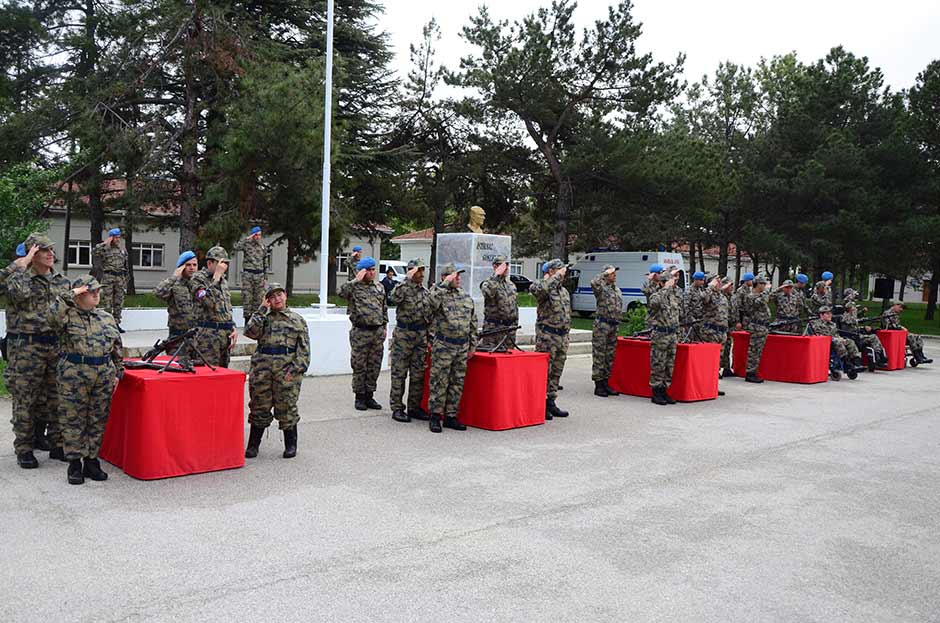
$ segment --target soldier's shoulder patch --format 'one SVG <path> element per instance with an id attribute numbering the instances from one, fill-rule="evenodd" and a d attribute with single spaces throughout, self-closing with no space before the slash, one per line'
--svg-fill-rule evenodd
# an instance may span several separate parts
<path id="1" fill-rule="evenodd" d="M 199 300 L 203 299 L 207 294 L 207 290 L 205 288 L 199 287 L 195 292 L 195 297 L 198 301 Z"/>

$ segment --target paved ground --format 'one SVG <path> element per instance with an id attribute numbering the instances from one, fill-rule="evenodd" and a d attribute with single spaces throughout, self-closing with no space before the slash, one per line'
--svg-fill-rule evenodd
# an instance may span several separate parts
<path id="1" fill-rule="evenodd" d="M 422 423 L 396 424 L 385 415 L 360 415 L 352 409 L 348 376 L 305 380 L 300 456 L 291 462 L 280 458 L 280 439 L 273 434 L 263 441 L 261 456 L 243 469 L 153 482 L 134 481 L 112 467 L 110 481 L 69 487 L 59 462 L 28 472 L 16 468 L 7 429 L 0 433 L 0 527 L 0 619 L 4 621 L 573 621 L 910 622 L 940 620 L 940 369 L 918 368 L 814 386 L 722 382 L 729 396 L 714 402 L 663 408 L 637 398 L 598 399 L 590 395 L 590 359 L 569 360 L 561 402 L 574 416 L 529 429 L 496 433 L 474 430 L 431 435 Z M 9 403 L 0 402 L 0 420 L 9 419 Z M 387 375 L 383 375 L 380 394 L 386 403 Z"/>

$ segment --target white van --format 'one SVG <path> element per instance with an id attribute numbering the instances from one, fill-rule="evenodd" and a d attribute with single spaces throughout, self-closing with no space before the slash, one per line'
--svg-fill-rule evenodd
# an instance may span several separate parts
<path id="1" fill-rule="evenodd" d="M 617 284 L 621 291 L 625 311 L 646 303 L 645 297 L 642 293 L 641 286 L 647 277 L 649 266 L 657 263 L 666 267 L 679 266 L 680 276 L 677 286 L 684 290 L 686 281 L 683 256 L 679 253 L 659 252 L 651 251 L 639 252 L 599 251 L 586 253 L 582 258 L 576 261 L 572 269 L 579 271 L 578 280 L 572 296 L 572 310 L 585 317 L 596 311 L 596 301 L 590 283 L 595 276 L 603 271 L 604 266 L 609 264 L 618 268 Z"/>
<path id="2" fill-rule="evenodd" d="M 407 273 L 407 263 L 405 262 L 392 260 L 383 260 L 379 262 L 379 269 L 376 278 L 380 280 L 385 277 L 387 271 L 390 267 L 395 273 L 395 281 L 400 282 L 404 281 Z"/>

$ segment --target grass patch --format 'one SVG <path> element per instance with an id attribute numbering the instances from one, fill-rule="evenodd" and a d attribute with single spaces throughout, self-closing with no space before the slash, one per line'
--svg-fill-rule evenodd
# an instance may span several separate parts
<path id="1" fill-rule="evenodd" d="M 0 359 L 0 397 L 4 397 L 9 396 L 8 391 L 5 385 L 5 381 L 2 375 L 5 370 L 6 364 L 7 366 L 6 360 Z"/>

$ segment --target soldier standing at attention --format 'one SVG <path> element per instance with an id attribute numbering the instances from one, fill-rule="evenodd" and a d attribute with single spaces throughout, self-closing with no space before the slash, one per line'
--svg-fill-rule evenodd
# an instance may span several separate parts
<path id="1" fill-rule="evenodd" d="M 777 322 L 783 322 L 787 323 L 778 326 L 779 330 L 798 334 L 801 332 L 800 325 L 800 315 L 802 307 L 802 297 L 794 293 L 794 284 L 792 280 L 787 279 L 773 292 L 772 296 L 776 304 L 776 318 Z"/>
<path id="2" fill-rule="evenodd" d="M 352 280 L 345 282 L 337 293 L 347 301 L 347 310 L 352 326 L 349 336 L 351 349 L 352 385 L 355 396 L 355 408 L 360 411 L 368 409 L 382 410 L 382 406 L 373 398 L 384 352 L 384 343 L 387 333 L 388 314 L 384 288 L 376 280 L 376 261 L 371 257 L 366 257 L 358 261 L 356 267 L 358 271 Z"/>
<path id="3" fill-rule="evenodd" d="M 762 354 L 770 328 L 771 315 L 768 303 L 770 293 L 765 290 L 767 283 L 766 278 L 762 275 L 755 278 L 753 288 L 746 296 L 745 303 L 745 318 L 747 330 L 750 335 L 747 364 L 745 381 L 755 383 L 763 383 L 763 379 L 758 376 L 758 370 Z"/>
<path id="4" fill-rule="evenodd" d="M 212 366 L 229 367 L 230 354 L 236 343 L 237 335 L 233 320 L 231 298 L 225 276 L 230 262 L 226 250 L 220 246 L 214 246 L 207 251 L 205 268 L 195 273 L 190 280 L 189 285 L 194 300 L 193 313 L 195 324 L 200 329 L 194 344 Z"/>
<path id="5" fill-rule="evenodd" d="M 110 410 L 111 399 L 116 383 L 123 375 L 121 338 L 114 318 L 107 312 L 96 308 L 100 298 L 100 284 L 89 274 L 74 281 L 74 288 L 58 298 L 51 308 L 54 312 L 52 323 L 59 334 L 62 354 L 57 367 L 57 381 L 59 397 L 59 415 L 64 443 L 64 456 L 68 462 L 67 477 L 69 484 L 84 484 L 84 476 L 96 481 L 106 480 L 108 476 L 100 467 L 98 456 Z"/>
<path id="6" fill-rule="evenodd" d="M 419 259 L 413 259 L 408 262 L 405 280 L 394 287 L 390 294 L 390 299 L 396 306 L 396 326 L 393 333 L 390 356 L 391 374 L 390 406 L 393 420 L 407 423 L 412 419 L 427 420 L 429 416 L 420 408 L 423 392 L 425 366 L 428 350 L 428 327 L 430 319 L 429 291 L 424 285 L 425 263 Z M 406 381 L 410 374 L 410 381 L 406 413 L 403 401 Z"/>
<path id="7" fill-rule="evenodd" d="M 458 420 L 459 405 L 462 395 L 468 360 L 475 350 L 477 331 L 477 324 L 473 302 L 469 294 L 460 287 L 462 270 L 458 270 L 453 263 L 444 266 L 441 272 L 441 281 L 430 291 L 429 300 L 432 326 L 433 342 L 431 357 L 429 409 L 430 413 L 429 430 L 433 433 L 442 433 L 442 426 L 460 431 L 466 430 L 466 426 Z"/>
<path id="8" fill-rule="evenodd" d="M 904 302 L 895 302 L 885 314 L 883 318 L 883 328 L 887 330 L 899 330 L 904 329 L 900 322 L 900 315 L 904 308 Z M 933 363 L 933 359 L 926 357 L 923 352 L 923 338 L 908 331 L 906 343 L 910 349 L 912 354 L 918 363 Z"/>
<path id="9" fill-rule="evenodd" d="M 265 285 L 267 246 L 262 243 L 262 229 L 258 226 L 254 226 L 247 237 L 236 242 L 234 250 L 243 252 L 243 261 L 241 277 L 242 285 L 241 289 L 243 314 L 246 328 L 252 316 L 262 303 Z"/>
<path id="10" fill-rule="evenodd" d="M 704 292 L 706 276 L 704 272 L 700 271 L 696 271 L 692 276 L 692 284 L 688 291 L 684 292 L 681 299 L 681 310 L 680 319 L 683 324 L 689 327 L 688 335 L 689 335 L 688 341 L 693 342 L 699 341 L 699 326 L 695 323 L 702 320 L 702 297 Z"/>
<path id="11" fill-rule="evenodd" d="M 115 318 L 120 334 L 125 332 L 120 326 L 126 285 L 128 260 L 127 251 L 121 247 L 121 231 L 118 227 L 108 231 L 108 237 L 102 242 L 96 245 L 93 250 L 93 265 L 101 277 L 101 289 L 100 298 L 103 303 L 103 307 Z"/>
<path id="12" fill-rule="evenodd" d="M 616 283 L 617 268 L 611 265 L 605 265 L 604 269 L 592 279 L 591 285 L 596 301 L 596 308 L 592 331 L 592 379 L 595 384 L 594 395 L 603 397 L 620 395 L 609 386 L 609 379 L 616 348 L 619 327 L 622 317 L 622 294 Z"/>
<path id="13" fill-rule="evenodd" d="M 724 348 L 728 343 L 730 311 L 730 291 L 734 283 L 727 277 L 721 278 L 714 276 L 702 293 L 702 322 L 699 334 L 701 341 L 709 343 L 723 344 L 721 366 L 730 368 L 730 364 L 725 358 Z M 719 390 L 718 395 L 724 395 L 724 392 Z M 722 378 L 721 373 L 718 378 Z"/>
<path id="14" fill-rule="evenodd" d="M 9 265 L 5 286 L 8 302 L 6 321 L 9 359 L 5 374 L 5 380 L 12 396 L 12 420 L 14 436 L 14 447 L 19 467 L 27 469 L 39 467 L 33 452 L 34 449 L 50 451 L 50 458 L 63 460 L 62 439 L 58 416 L 58 396 L 56 387 L 56 368 L 61 350 L 57 333 L 52 323 L 51 307 L 58 296 L 69 291 L 69 280 L 53 269 L 56 259 L 53 242 L 44 234 L 32 233 L 24 244 L 27 253 Z M 47 427 L 49 436 L 48 442 L 43 433 Z"/>
<path id="15" fill-rule="evenodd" d="M 543 279 L 530 285 L 530 293 L 537 299 L 536 351 L 550 354 L 549 362 L 546 404 L 546 421 L 557 417 L 567 417 L 569 413 L 557 407 L 555 402 L 567 355 L 571 317 L 571 307 L 570 294 L 564 286 L 564 281 L 567 274 L 567 266 L 559 259 L 552 259 L 542 265 Z"/>
<path id="16" fill-rule="evenodd" d="M 357 266 L 362 257 L 362 246 L 357 245 L 352 248 L 352 252 L 349 257 L 347 262 L 348 272 L 348 281 L 351 281 L 355 279 L 358 272 Z"/>
<path id="17" fill-rule="evenodd" d="M 197 259 L 195 253 L 191 251 L 186 251 L 179 256 L 174 274 L 160 282 L 154 290 L 154 295 L 167 303 L 169 337 L 171 338 L 182 334 L 194 326 L 194 309 L 193 298 L 189 285 L 191 279 L 197 270 Z"/>
<path id="18" fill-rule="evenodd" d="M 739 330 L 746 329 L 746 305 L 747 297 L 752 288 L 755 277 L 752 272 L 746 272 L 741 279 L 741 284 L 734 293 L 731 300 L 731 312 L 733 323 L 735 330 Z"/>
<path id="19" fill-rule="evenodd" d="M 297 406 L 303 376 L 310 362 L 309 332 L 306 321 L 298 314 L 287 308 L 287 293 L 280 284 L 270 283 L 267 288 L 259 310 L 253 315 L 245 331 L 246 336 L 257 341 L 257 348 L 251 359 L 249 375 L 249 414 L 250 432 L 245 454 L 245 458 L 253 458 L 257 456 L 263 433 L 276 418 L 284 437 L 283 459 L 296 457 L 298 436 L 297 425 L 300 418 Z"/>
<path id="20" fill-rule="evenodd" d="M 674 269 L 670 272 L 661 272 L 659 278 L 663 286 L 650 297 L 649 316 L 651 330 L 650 339 L 651 343 L 650 360 L 650 385 L 652 389 L 652 403 L 659 405 L 675 404 L 675 400 L 667 395 L 667 389 L 671 383 L 678 341 L 681 307 L 681 298 L 676 285 L 679 273 Z"/>
<path id="21" fill-rule="evenodd" d="M 493 274 L 480 285 L 484 300 L 484 316 L 483 331 L 516 327 L 519 319 L 516 287 L 509 281 L 509 269 L 508 258 L 504 255 L 497 255 L 493 260 Z M 516 331 L 506 334 L 486 336 L 481 339 L 482 344 L 494 347 L 505 337 L 504 346 L 508 349 L 518 348 L 515 341 Z"/>
<path id="22" fill-rule="evenodd" d="M 838 328 L 832 320 L 832 309 L 828 306 L 823 306 L 818 309 L 818 316 L 809 322 L 809 330 L 812 335 L 831 337 L 832 345 L 838 356 L 843 362 L 843 366 L 847 372 L 854 368 L 862 368 L 861 356 L 857 346 L 852 340 L 839 335 Z"/>

